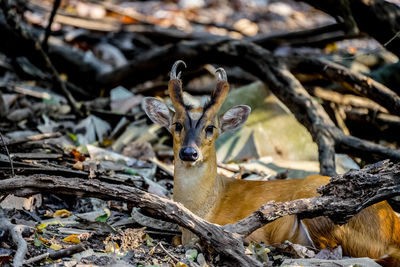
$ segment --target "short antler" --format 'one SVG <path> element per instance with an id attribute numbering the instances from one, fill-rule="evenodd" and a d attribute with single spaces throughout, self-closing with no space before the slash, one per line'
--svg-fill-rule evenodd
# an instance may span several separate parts
<path id="1" fill-rule="evenodd" d="M 184 65 L 185 69 L 187 67 L 185 62 L 181 60 L 176 61 L 173 65 L 171 70 L 170 77 L 171 81 L 173 79 L 180 79 L 181 73 L 180 71 L 177 76 L 176 72 L 177 70 L 177 69 L 180 64 Z"/>
<path id="2" fill-rule="evenodd" d="M 227 76 L 225 71 L 223 68 L 219 68 L 215 71 L 218 76 L 218 78 L 217 83 L 215 88 L 211 95 L 210 100 L 206 106 L 205 107 L 205 113 L 207 113 L 209 117 L 210 116 L 214 116 L 218 112 L 226 98 L 229 91 L 229 85 L 227 80 Z"/>
<path id="3" fill-rule="evenodd" d="M 227 81 L 227 76 L 225 70 L 223 68 L 219 68 L 215 71 L 218 75 L 218 81 Z"/>
<path id="4" fill-rule="evenodd" d="M 183 95 L 182 86 L 182 81 L 180 80 L 181 72 L 177 73 L 176 75 L 177 69 L 181 64 L 185 66 L 186 69 L 186 65 L 184 61 L 180 60 L 178 60 L 173 64 L 170 75 L 170 80 L 168 86 L 168 90 L 174 107 L 176 112 L 182 111 L 183 113 L 184 109 Z"/>

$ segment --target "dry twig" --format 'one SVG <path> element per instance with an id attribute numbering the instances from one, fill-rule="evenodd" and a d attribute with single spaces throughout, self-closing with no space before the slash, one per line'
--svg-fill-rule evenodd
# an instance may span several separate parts
<path id="1" fill-rule="evenodd" d="M 80 244 L 72 246 L 58 251 L 53 251 L 42 254 L 39 255 L 26 260 L 22 263 L 27 264 L 31 264 L 45 259 L 50 258 L 53 260 L 55 260 L 75 254 L 81 252 L 85 250 L 85 248 L 83 244 Z"/>

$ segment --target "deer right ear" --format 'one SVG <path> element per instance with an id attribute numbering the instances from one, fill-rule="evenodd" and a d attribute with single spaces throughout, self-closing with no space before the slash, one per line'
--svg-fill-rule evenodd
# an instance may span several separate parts
<path id="1" fill-rule="evenodd" d="M 172 121 L 173 112 L 167 107 L 165 103 L 158 99 L 153 97 L 147 97 L 143 99 L 142 103 L 142 107 L 143 109 L 146 113 L 149 118 L 155 123 L 165 127 L 169 130 L 170 130 L 171 121 Z"/>

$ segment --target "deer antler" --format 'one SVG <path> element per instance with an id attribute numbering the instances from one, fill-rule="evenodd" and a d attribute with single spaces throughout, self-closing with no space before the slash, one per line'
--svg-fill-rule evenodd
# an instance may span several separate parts
<path id="1" fill-rule="evenodd" d="M 184 111 L 184 107 L 182 85 L 182 81 L 180 80 L 181 72 L 178 73 L 178 75 L 176 74 L 177 68 L 178 68 L 180 64 L 184 65 L 186 69 L 186 65 L 184 61 L 180 60 L 178 60 L 173 64 L 170 75 L 170 80 L 168 86 L 168 90 L 174 107 L 176 112 L 180 111 Z"/>
<path id="2" fill-rule="evenodd" d="M 229 85 L 227 80 L 227 76 L 225 70 L 222 68 L 218 68 L 216 71 L 218 78 L 216 86 L 214 90 L 211 94 L 210 100 L 206 105 L 204 108 L 204 113 L 207 113 L 208 116 L 214 116 L 218 112 L 226 98 L 229 91 Z"/>

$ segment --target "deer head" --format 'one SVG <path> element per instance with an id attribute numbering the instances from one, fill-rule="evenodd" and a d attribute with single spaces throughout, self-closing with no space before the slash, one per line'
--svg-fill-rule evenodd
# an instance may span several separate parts
<path id="1" fill-rule="evenodd" d="M 173 134 L 173 140 L 175 160 L 180 160 L 188 166 L 199 164 L 211 156 L 215 157 L 215 140 L 222 133 L 239 128 L 247 119 L 251 109 L 245 105 L 240 105 L 233 107 L 220 116 L 216 116 L 229 91 L 229 86 L 224 69 L 220 68 L 216 70 L 218 76 L 218 80 L 215 88 L 211 95 L 210 99 L 204 106 L 196 107 L 185 104 L 183 98 L 182 82 L 180 79 L 180 72 L 176 74 L 179 65 L 187 66 L 182 60 L 178 60 L 174 64 L 171 71 L 168 89 L 173 105 L 173 110 L 167 107 L 165 103 L 156 98 L 148 97 L 143 100 L 143 108 L 151 120 L 156 123 L 167 128 Z"/>

